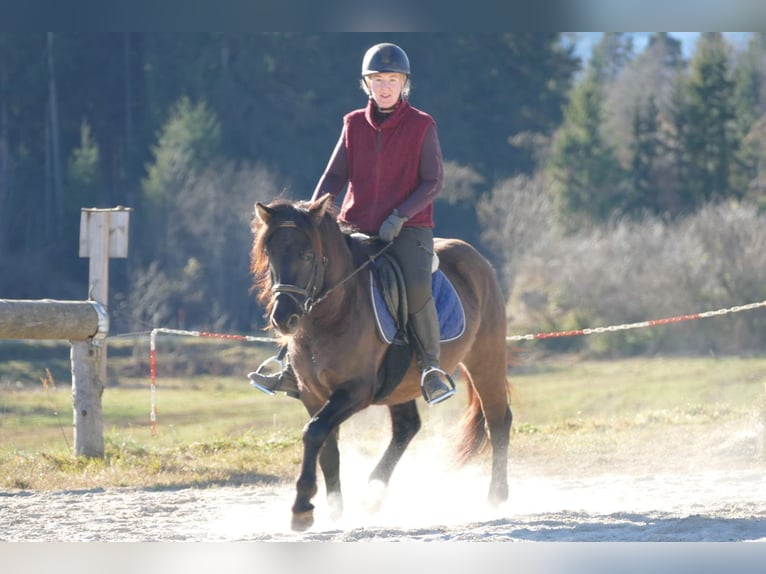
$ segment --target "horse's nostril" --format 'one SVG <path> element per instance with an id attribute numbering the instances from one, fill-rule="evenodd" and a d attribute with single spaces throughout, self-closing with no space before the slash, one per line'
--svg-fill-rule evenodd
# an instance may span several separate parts
<path id="1" fill-rule="evenodd" d="M 298 328 L 300 320 L 300 317 L 296 314 L 292 314 L 289 318 L 286 325 L 290 332 L 294 332 Z"/>
<path id="2" fill-rule="evenodd" d="M 285 320 L 274 314 L 271 315 L 270 320 L 271 326 L 281 333 L 286 335 L 290 335 L 296 332 L 299 327 L 301 318 L 299 314 L 291 313 Z"/>

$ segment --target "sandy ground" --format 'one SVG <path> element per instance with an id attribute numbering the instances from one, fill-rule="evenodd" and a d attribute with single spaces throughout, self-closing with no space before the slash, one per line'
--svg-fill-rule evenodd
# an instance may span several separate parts
<path id="1" fill-rule="evenodd" d="M 511 498 L 495 510 L 483 504 L 489 482 L 482 467 L 455 470 L 431 454 L 428 440 L 413 446 L 399 465 L 380 509 L 373 513 L 367 509 L 381 495 L 365 482 L 374 460 L 367 450 L 342 445 L 342 474 L 346 512 L 338 522 L 329 519 L 322 483 L 316 499 L 316 523 L 308 533 L 294 533 L 289 529 L 293 484 L 259 484 L 234 487 L 163 490 L 119 489 L 44 492 L 0 491 L 0 541 L 112 542 L 153 541 L 217 542 L 222 541 L 452 541 L 480 542 L 535 541 L 578 542 L 694 541 L 713 542 L 766 541 L 766 461 L 755 453 L 757 437 L 743 430 L 738 439 L 720 446 L 728 455 L 720 458 L 714 450 L 698 453 L 680 466 L 678 453 L 656 456 L 651 467 L 625 468 L 608 458 L 594 457 L 585 471 L 548 462 L 545 466 L 510 464 Z"/>
<path id="2" fill-rule="evenodd" d="M 515 498 L 498 510 L 484 508 L 475 491 L 461 495 L 445 492 L 437 508 L 434 501 L 418 500 L 389 491 L 385 508 L 376 514 L 350 511 L 338 522 L 330 522 L 324 515 L 324 500 L 318 500 L 317 525 L 307 533 L 297 534 L 289 531 L 289 509 L 292 498 L 291 486 L 257 486 L 151 491 L 127 489 L 33 493 L 2 493 L 1 499 L 0 530 L 4 541 L 370 541 L 374 540 L 397 541 L 703 541 L 713 542 L 766 541 L 766 475 L 761 468 L 678 475 L 629 476 L 616 474 L 577 480 L 526 477 L 514 481 Z"/>

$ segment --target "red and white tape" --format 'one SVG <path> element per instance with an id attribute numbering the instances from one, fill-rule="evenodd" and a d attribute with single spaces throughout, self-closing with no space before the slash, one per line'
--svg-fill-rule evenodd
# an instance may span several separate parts
<path id="1" fill-rule="evenodd" d="M 565 337 L 609 333 L 633 329 L 665 325 L 706 318 L 721 316 L 766 307 L 766 301 L 759 302 L 715 310 L 670 317 L 602 327 L 508 336 L 506 340 L 510 342 L 530 340 L 538 340 Z M 156 336 L 160 334 L 213 338 L 277 344 L 277 339 L 270 337 L 259 337 L 216 333 L 201 331 L 192 331 L 162 328 L 156 328 L 151 331 L 150 338 L 151 408 L 150 416 L 152 437 L 156 435 L 157 412 L 156 405 Z"/>
<path id="2" fill-rule="evenodd" d="M 678 323 L 692 320 L 719 316 L 766 307 L 766 300 L 757 303 L 753 303 L 710 311 L 638 322 L 601 327 L 543 333 L 530 334 L 510 336 L 505 339 L 508 341 L 515 341 L 545 339 L 563 337 L 608 333 L 633 329 Z"/>

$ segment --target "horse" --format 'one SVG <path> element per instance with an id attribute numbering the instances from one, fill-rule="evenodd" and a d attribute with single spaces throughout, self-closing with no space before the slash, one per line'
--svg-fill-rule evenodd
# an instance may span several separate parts
<path id="1" fill-rule="evenodd" d="M 416 402 L 420 392 L 420 373 L 414 359 L 408 366 L 402 381 L 383 398 L 377 397 L 378 377 L 389 344 L 377 332 L 371 303 L 368 273 L 360 272 L 372 259 L 369 246 L 340 221 L 329 194 L 312 201 L 295 201 L 279 198 L 268 203 L 256 202 L 251 227 L 253 242 L 249 258 L 256 298 L 265 308 L 265 316 L 287 349 L 300 389 L 299 397 L 311 417 L 302 432 L 303 454 L 292 511 L 291 529 L 304 532 L 314 524 L 312 499 L 317 493 L 317 462 L 323 473 L 331 518 L 342 516 L 343 504 L 339 472 L 339 426 L 350 417 L 373 404 L 388 406 L 391 423 L 391 440 L 368 479 L 386 486 L 402 455 L 422 425 Z M 508 454 L 512 417 L 506 353 L 504 300 L 493 266 L 474 248 L 463 240 L 436 238 L 434 242 L 440 268 L 452 283 L 462 302 L 466 326 L 460 337 L 441 345 L 441 367 L 448 372 L 461 371 L 460 381 L 467 383 L 467 404 L 462 417 L 456 455 L 461 465 L 491 445 L 491 477 L 487 499 L 494 507 L 508 499 Z"/>

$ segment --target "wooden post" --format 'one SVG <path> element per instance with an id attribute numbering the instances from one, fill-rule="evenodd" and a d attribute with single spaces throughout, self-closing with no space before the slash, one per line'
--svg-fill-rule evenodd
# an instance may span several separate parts
<path id="1" fill-rule="evenodd" d="M 100 374 L 100 367 L 104 362 L 101 354 L 104 346 L 95 343 L 91 340 L 82 341 L 71 341 L 71 355 L 73 410 L 74 442 L 76 455 L 94 458 L 104 458 L 104 453 L 102 397 L 104 388 L 104 384 Z"/>
<path id="2" fill-rule="evenodd" d="M 104 452 L 102 407 L 101 400 L 107 377 L 107 351 L 106 338 L 108 327 L 108 321 L 105 329 L 100 329 L 98 334 L 85 341 L 73 340 L 71 350 L 72 372 L 73 413 L 75 455 L 103 459 Z M 112 209 L 82 208 L 81 215 L 79 256 L 89 258 L 89 277 L 88 298 L 108 310 L 108 263 L 110 257 L 127 257 L 129 221 L 130 208 L 119 207 Z"/>

